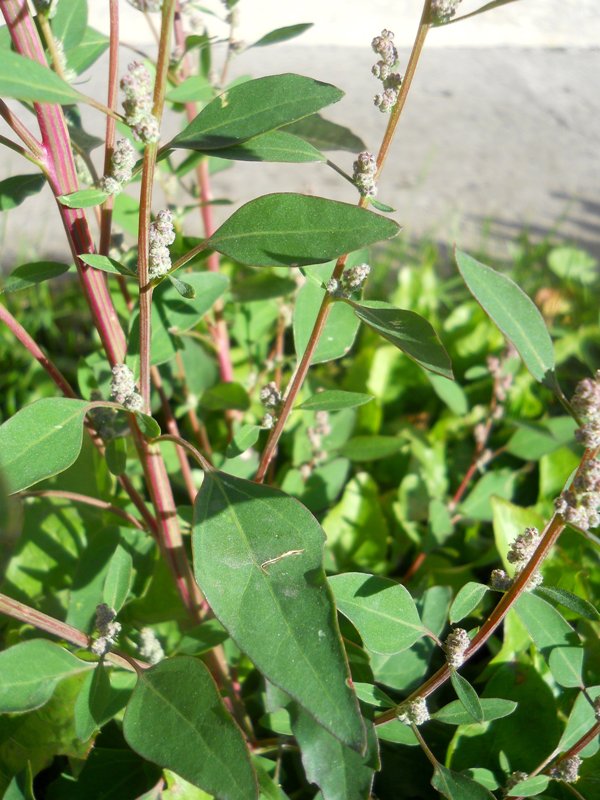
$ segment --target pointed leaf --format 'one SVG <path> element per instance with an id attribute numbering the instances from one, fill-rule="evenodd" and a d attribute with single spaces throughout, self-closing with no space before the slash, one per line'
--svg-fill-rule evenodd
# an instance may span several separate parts
<path id="1" fill-rule="evenodd" d="M 359 318 L 382 337 L 389 341 L 424 368 L 453 380 L 451 360 L 432 326 L 424 318 L 412 311 L 398 309 L 387 303 L 376 301 L 359 303 L 348 301 Z"/>
<path id="2" fill-rule="evenodd" d="M 452 685 L 456 693 L 458 698 L 472 719 L 478 722 L 484 721 L 484 713 L 478 696 L 471 684 L 455 670 L 451 670 L 450 676 Z"/>
<path id="3" fill-rule="evenodd" d="M 298 410 L 311 411 L 334 411 L 361 406 L 373 400 L 372 396 L 362 393 L 333 390 L 326 390 L 317 393 L 310 397 L 297 407 Z"/>
<path id="4" fill-rule="evenodd" d="M 325 161 L 326 157 L 312 145 L 298 137 L 284 131 L 271 131 L 234 146 L 211 150 L 211 156 L 230 160 L 275 162 L 288 163 L 305 163 Z"/>
<path id="5" fill-rule="evenodd" d="M 473 720 L 473 716 L 467 711 L 463 703 L 459 700 L 451 702 L 431 715 L 431 718 L 449 725 L 455 725 L 472 724 Z M 479 700 L 483 713 L 483 722 L 491 721 L 508 716 L 515 711 L 517 707 L 517 703 L 513 701 L 499 698 L 480 698 Z"/>
<path id="6" fill-rule="evenodd" d="M 141 432 L 147 439 L 154 439 L 161 435 L 161 430 L 157 421 L 149 415 L 139 412 L 135 412 L 136 421 Z"/>
<path id="7" fill-rule="evenodd" d="M 87 0 L 69 0 L 69 2 L 59 2 L 51 22 L 52 31 L 55 38 L 61 41 L 65 51 L 71 50 L 79 45 L 83 38 L 87 25 Z"/>
<path id="8" fill-rule="evenodd" d="M 81 101 L 83 96 L 63 80 L 52 70 L 31 59 L 13 52 L 7 49 L 0 49 L 0 96 L 26 101 L 67 104 Z"/>
<path id="9" fill-rule="evenodd" d="M 530 797 L 538 795 L 547 788 L 551 780 L 548 775 L 538 775 L 519 782 L 511 787 L 511 795 L 523 797 Z"/>
<path id="10" fill-rule="evenodd" d="M 168 147 L 203 150 L 209 150 L 234 145 L 312 114 L 322 108 L 340 100 L 344 93 L 334 86 L 295 74 L 282 74 L 251 80 L 230 88 L 207 105 L 185 129 L 170 143 Z"/>
<path id="11" fill-rule="evenodd" d="M 16 175 L 1 181 L 0 182 L 0 211 L 7 211 L 20 205 L 26 198 L 39 192 L 44 186 L 46 179 L 43 174 L 33 173 L 34 174 Z"/>
<path id="12" fill-rule="evenodd" d="M 293 697 L 309 714 L 341 741 L 358 750 L 364 747 L 364 730 L 356 698 L 348 684 L 349 673 L 332 602 L 322 566 L 324 534 L 316 519 L 296 500 L 275 489 L 216 472 L 206 474 L 195 503 L 192 543 L 196 578 L 212 609 L 234 640 L 270 681 Z"/>
<path id="13" fill-rule="evenodd" d="M 384 692 L 378 687 L 374 685 L 354 681 L 354 687 L 359 700 L 364 703 L 380 708 L 394 708 L 397 704 Z"/>
<path id="14" fill-rule="evenodd" d="M 469 582 L 460 589 L 451 606 L 449 616 L 449 620 L 452 624 L 468 616 L 479 604 L 485 594 L 490 590 L 488 586 L 474 582 Z"/>
<path id="15" fill-rule="evenodd" d="M 421 621 L 414 601 L 406 588 L 390 579 L 361 573 L 345 573 L 330 577 L 329 582 L 332 589 L 339 609 L 356 627 L 367 649 L 382 654 L 394 654 L 407 649 L 427 633 Z"/>
<path id="16" fill-rule="evenodd" d="M 531 593 L 525 593 L 520 596 L 513 607 L 517 615 L 526 628 L 534 643 L 539 650 L 557 646 L 577 644 L 578 638 L 572 627 L 554 607 L 541 598 Z"/>
<path id="17" fill-rule="evenodd" d="M 550 653 L 548 661 L 548 665 L 556 682 L 560 685 L 567 688 L 583 688 L 584 684 L 582 675 L 583 669 L 584 650 L 580 647 L 558 647 L 553 649 Z"/>
<path id="18" fill-rule="evenodd" d="M 593 686 L 588 688 L 586 693 L 580 692 L 574 703 L 565 728 L 558 745 L 559 752 L 566 752 L 592 728 L 597 720 L 594 711 L 593 705 L 589 701 L 588 697 L 593 701 L 600 697 L 600 686 Z M 596 737 L 578 754 L 584 758 L 592 756 L 597 752 L 600 746 L 600 738 Z"/>
<path id="19" fill-rule="evenodd" d="M 242 263 L 255 266 L 301 266 L 325 262 L 361 247 L 395 236 L 400 228 L 395 222 L 356 206 L 322 198 L 290 193 L 278 193 L 263 196 L 249 202 L 236 211 L 207 241 L 206 245 Z"/>
<path id="20" fill-rule="evenodd" d="M 434 775 L 431 781 L 431 785 L 444 797 L 448 800 L 494 800 L 494 796 L 484 787 L 464 775 L 450 770 L 438 763 L 435 769 Z"/>
<path id="21" fill-rule="evenodd" d="M 179 294 L 186 299 L 194 299 L 196 295 L 194 287 L 190 284 L 178 279 L 172 275 L 168 275 L 169 281 Z"/>
<path id="22" fill-rule="evenodd" d="M 232 440 L 227 447 L 226 454 L 227 458 L 234 458 L 243 453 L 255 444 L 260 434 L 261 428 L 256 425 L 248 424 L 242 426 L 234 435 Z"/>
<path id="23" fill-rule="evenodd" d="M 70 269 L 69 265 L 50 261 L 23 264 L 16 268 L 7 278 L 4 287 L 0 288 L 0 293 L 6 292 L 7 293 L 24 290 L 43 282 L 54 278 L 66 273 Z"/>
<path id="24" fill-rule="evenodd" d="M 186 780 L 222 800 L 251 800 L 258 797 L 256 780 L 244 739 L 241 732 L 227 711 L 211 675 L 201 661 L 187 656 L 179 656 L 164 661 L 141 673 L 126 711 L 123 726 L 123 733 L 130 747 L 143 757 L 175 772 Z"/>
<path id="25" fill-rule="evenodd" d="M 121 545 L 118 545 L 111 559 L 104 583 L 103 600 L 107 605 L 119 612 L 126 600 L 131 586 L 133 575 L 133 562 L 131 554 Z"/>
<path id="26" fill-rule="evenodd" d="M 294 702 L 290 708 L 292 729 L 300 748 L 302 762 L 308 781 L 320 787 L 324 800 L 367 800 L 370 796 L 375 770 L 379 768 L 378 743 L 372 722 L 367 722 L 367 755 L 362 755 L 347 747 L 320 726 Z"/>
<path id="27" fill-rule="evenodd" d="M 593 621 L 598 621 L 600 614 L 596 607 L 586 600 L 564 589 L 551 586 L 541 586 L 536 589 L 536 594 L 561 605 L 586 619 Z"/>
<path id="28" fill-rule="evenodd" d="M 85 401 L 67 398 L 49 398 L 39 400 L 25 407 L 0 426 L 0 468 L 4 471 L 11 493 L 21 491 L 42 480 L 53 476 L 65 470 L 75 462 L 81 450 L 83 433 L 83 420 L 89 404 Z"/>
<path id="29" fill-rule="evenodd" d="M 461 251 L 456 251 L 456 259 L 459 270 L 470 292 L 501 331 L 518 351 L 525 365 L 535 379 L 553 388 L 557 382 L 554 373 L 555 363 L 553 345 L 544 320 L 537 307 L 515 282 L 506 276 L 479 262 Z"/>
<path id="30" fill-rule="evenodd" d="M 292 25 L 281 27 L 273 30 L 248 47 L 260 47 L 278 43 L 292 39 L 297 37 L 313 26 L 313 23 L 300 23 Z"/>
<path id="31" fill-rule="evenodd" d="M 137 274 L 130 269 L 114 259 L 98 254 L 80 254 L 79 259 L 89 266 L 111 274 L 119 274 L 124 276 L 137 278 Z"/>
<path id="32" fill-rule="evenodd" d="M 29 711 L 43 706 L 51 697 L 57 685 L 61 680 L 93 668 L 94 664 L 80 660 L 58 645 L 43 639 L 36 639 L 14 645 L 0 653 L 0 672 L 2 679 L 0 686 L 0 713 Z"/>
<path id="33" fill-rule="evenodd" d="M 286 126 L 284 130 L 302 138 L 321 150 L 344 150 L 353 153 L 357 153 L 366 149 L 365 143 L 349 129 L 325 119 L 317 113 Z"/>
<path id="34" fill-rule="evenodd" d="M 71 208 L 87 208 L 101 205 L 110 196 L 109 193 L 99 188 L 92 187 L 57 197 L 58 201 L 64 206 Z"/>
<path id="35" fill-rule="evenodd" d="M 105 724 L 126 706 L 136 681 L 135 674 L 119 670 L 112 670 L 106 667 L 103 661 L 99 661 L 95 668 L 87 673 L 73 709 L 76 735 L 82 741 L 86 741 Z"/>

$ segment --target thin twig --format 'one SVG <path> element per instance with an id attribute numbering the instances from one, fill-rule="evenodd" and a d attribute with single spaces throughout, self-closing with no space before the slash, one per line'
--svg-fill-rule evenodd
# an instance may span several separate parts
<path id="1" fill-rule="evenodd" d="M 79 493 L 62 490 L 38 490 L 21 492 L 19 496 L 25 498 L 45 497 L 69 500 L 98 508 L 109 512 L 125 520 L 139 530 L 146 530 L 146 526 L 125 510 L 106 501 Z"/>

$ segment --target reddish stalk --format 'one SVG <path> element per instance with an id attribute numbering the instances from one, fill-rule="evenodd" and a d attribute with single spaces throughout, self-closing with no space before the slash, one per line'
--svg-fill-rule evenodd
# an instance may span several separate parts
<path id="1" fill-rule="evenodd" d="M 42 144 L 35 137 L 24 124 L 10 109 L 3 100 L 0 99 L 0 114 L 9 126 L 25 145 L 33 156 L 37 159 L 41 160 L 44 156 L 44 152 Z"/>
<path id="2" fill-rule="evenodd" d="M 331 296 L 326 293 L 324 297 L 304 353 L 289 385 L 278 419 L 269 436 L 254 480 L 261 483 L 265 478 L 269 465 L 276 452 L 278 443 L 292 409 L 306 377 L 315 351 L 326 323 L 332 301 Z M 377 170 L 375 178 L 379 177 L 386 158 L 411 85 L 429 28 L 430 16 L 430 0 L 425 0 L 418 30 L 401 87 L 382 140 L 377 157 Z M 347 255 L 339 257 L 332 275 L 332 279 L 339 279 L 345 267 Z M 367 198 L 361 197 L 358 204 L 361 208 L 367 205 Z"/>
<path id="3" fill-rule="evenodd" d="M 145 526 L 138 520 L 125 510 L 110 503 L 93 497 L 74 492 L 59 490 L 40 490 L 38 491 L 26 491 L 19 494 L 20 497 L 27 498 L 45 497 L 63 499 L 84 504 L 107 511 L 123 519 L 139 530 L 146 530 Z"/>
<path id="4" fill-rule="evenodd" d="M 119 15 L 118 0 L 109 0 L 110 30 L 109 61 L 108 89 L 107 94 L 107 104 L 111 109 L 116 110 L 118 96 L 119 40 Z M 113 207 L 114 203 L 114 196 L 110 195 L 103 204 L 101 210 L 99 253 L 107 256 L 110 246 Z M 104 174 L 108 175 L 111 165 L 111 159 L 114 148 L 116 124 L 112 117 L 107 116 L 106 123 L 104 165 Z M 123 276 L 119 276 L 119 282 L 124 288 L 125 282 Z"/>

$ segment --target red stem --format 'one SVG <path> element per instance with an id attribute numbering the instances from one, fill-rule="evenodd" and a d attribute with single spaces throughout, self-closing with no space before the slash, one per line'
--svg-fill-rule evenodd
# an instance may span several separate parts
<path id="1" fill-rule="evenodd" d="M 117 105 L 118 95 L 119 39 L 119 15 L 118 0 L 109 0 L 110 28 L 109 63 L 109 70 L 107 100 L 107 106 L 115 111 Z M 114 196 L 110 195 L 103 204 L 101 211 L 100 238 L 99 251 L 102 255 L 107 255 L 110 247 L 112 216 L 114 201 Z M 115 139 L 116 122 L 111 116 L 107 116 L 106 123 L 104 166 L 104 175 L 109 174 Z M 125 281 L 123 277 L 119 276 L 121 282 L 125 287 Z"/>
<path id="2" fill-rule="evenodd" d="M 139 530 L 145 530 L 144 526 L 134 517 L 125 510 L 110 503 L 93 497 L 74 492 L 62 490 L 41 490 L 37 491 L 29 491 L 21 492 L 20 496 L 25 498 L 30 497 L 45 497 L 69 500 L 98 508 L 109 512 L 125 520 Z"/>

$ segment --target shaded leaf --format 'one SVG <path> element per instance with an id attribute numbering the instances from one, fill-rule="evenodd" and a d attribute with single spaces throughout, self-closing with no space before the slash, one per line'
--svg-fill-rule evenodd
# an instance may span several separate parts
<path id="1" fill-rule="evenodd" d="M 133 562 L 131 554 L 121 545 L 118 545 L 112 556 L 104 582 L 103 598 L 103 602 L 112 608 L 118 613 L 126 601 L 132 583 L 133 575 Z"/>
<path id="2" fill-rule="evenodd" d="M 200 406 L 205 409 L 211 411 L 219 411 L 231 409 L 246 410 L 250 407 L 250 400 L 247 392 L 241 384 L 232 382 L 226 383 L 220 383 L 206 390 L 202 395 L 199 402 Z"/>
<path id="3" fill-rule="evenodd" d="M 559 604 L 586 619 L 593 621 L 599 620 L 600 615 L 596 607 L 586 600 L 564 589 L 551 586 L 540 586 L 535 590 L 537 594 L 547 599 Z"/>
<path id="4" fill-rule="evenodd" d="M 91 736 L 126 706 L 136 682 L 135 673 L 108 669 L 101 660 L 94 668 L 87 673 L 73 709 L 76 735 L 82 741 L 88 741 Z"/>
<path id="5" fill-rule="evenodd" d="M 41 707 L 50 699 L 58 683 L 67 678 L 93 668 L 95 664 L 82 661 L 60 646 L 44 639 L 35 639 L 30 641 L 20 643 L 0 652 L 0 672 L 2 679 L 0 686 L 0 712 L 23 712 Z"/>
<path id="6" fill-rule="evenodd" d="M 593 701 L 600 697 L 600 686 L 591 686 L 587 690 L 588 697 L 582 692 L 578 695 L 572 708 L 565 728 L 558 745 L 559 752 L 564 752 L 568 750 L 595 725 L 596 719 L 593 706 L 589 701 L 588 696 Z M 600 746 L 600 740 L 597 736 L 578 754 L 584 758 L 589 757 L 597 753 Z"/>
<path id="7" fill-rule="evenodd" d="M 356 698 L 348 685 L 348 669 L 322 564 L 324 533 L 314 517 L 296 500 L 275 489 L 216 472 L 208 472 L 195 502 L 192 543 L 196 578 L 215 614 L 241 649 L 246 653 L 268 680 L 285 691 L 334 736 L 358 750 L 364 746 L 364 731 Z"/>
<path id="8" fill-rule="evenodd" d="M 453 380 L 452 366 L 448 355 L 432 326 L 424 318 L 412 311 L 398 309 L 387 303 L 376 301 L 357 303 L 353 301 L 347 301 L 361 320 L 382 337 L 389 341 L 424 368 Z"/>
<path id="9" fill-rule="evenodd" d="M 361 573 L 345 573 L 330 577 L 329 582 L 334 594 L 340 612 L 349 619 L 357 629 L 365 645 L 368 649 L 381 654 L 394 654 L 408 648 L 425 635 L 426 631 L 421 621 L 414 601 L 406 588 L 390 579 Z"/>
<path id="10" fill-rule="evenodd" d="M 554 372 L 555 363 L 553 346 L 543 318 L 536 306 L 515 282 L 506 276 L 477 261 L 461 251 L 456 251 L 456 259 L 459 270 L 471 293 L 501 331 L 518 351 L 525 365 L 535 379 L 553 388 L 557 384 Z"/>
<path id="11" fill-rule="evenodd" d="M 127 708 L 123 724 L 123 733 L 130 747 L 146 759 L 172 770 L 193 784 L 223 800 L 249 800 L 258 796 L 256 780 L 243 736 L 226 709 L 210 673 L 201 661 L 187 656 L 180 656 L 164 661 L 141 673 Z"/>
<path id="12" fill-rule="evenodd" d="M 514 610 L 527 629 L 537 648 L 541 650 L 551 647 L 576 644 L 578 638 L 573 629 L 560 613 L 550 604 L 541 598 L 531 593 L 523 593 L 514 604 Z"/>
<path id="13" fill-rule="evenodd" d="M 548 665 L 556 682 L 560 685 L 567 688 L 583 688 L 583 679 L 582 674 L 583 670 L 584 650 L 580 647 L 555 647 L 550 653 L 548 661 Z"/>
<path id="14" fill-rule="evenodd" d="M 353 461 L 371 461 L 388 457 L 398 452 L 405 446 L 406 442 L 402 439 L 392 436 L 357 436 L 350 439 L 340 449 L 340 454 L 345 456 Z"/>
<path id="15" fill-rule="evenodd" d="M 83 100 L 82 95 L 73 88 L 48 67 L 44 67 L 40 63 L 6 49 L 0 49 L 0 96 L 27 101 L 67 104 Z"/>
<path id="16" fill-rule="evenodd" d="M 325 119 L 317 113 L 285 126 L 284 130 L 304 139 L 320 150 L 344 150 L 356 153 L 366 150 L 366 144 L 349 129 Z"/>
<path id="17" fill-rule="evenodd" d="M 271 131 L 233 146 L 211 150 L 211 156 L 232 160 L 299 163 L 317 162 L 326 160 L 325 156 L 311 144 L 296 136 L 284 131 Z"/>
<path id="18" fill-rule="evenodd" d="M 64 274 L 70 269 L 69 265 L 50 261 L 42 261 L 23 264 L 16 268 L 6 279 L 4 286 L 0 289 L 0 293 L 6 292 L 7 293 L 14 292 L 30 288 L 40 283 L 54 278 Z"/>
<path id="19" fill-rule="evenodd" d="M 361 247 L 395 236 L 400 228 L 395 222 L 353 205 L 318 197 L 289 193 L 275 193 L 256 198 L 240 208 L 207 240 L 206 245 L 242 263 L 255 266 L 301 266 L 325 262 Z"/>
<path id="20" fill-rule="evenodd" d="M 451 770 L 438 763 L 435 769 L 434 775 L 431 781 L 432 787 L 439 791 L 441 795 L 449 800 L 492 800 L 494 797 L 486 788 L 472 780 L 468 777 L 457 772 Z"/>
<path id="21" fill-rule="evenodd" d="M 18 175 L 0 181 L 0 211 L 7 211 L 18 206 L 28 197 L 37 194 L 44 186 L 46 179 L 43 174 L 33 173 L 34 174 Z"/>
<path id="22" fill-rule="evenodd" d="M 108 37 L 91 27 L 87 27 L 82 38 L 77 47 L 70 50 L 67 54 L 67 67 L 78 74 L 82 73 L 98 60 L 109 47 L 109 41 Z"/>
<path id="23" fill-rule="evenodd" d="M 23 408 L 0 426 L 0 467 L 4 470 L 11 493 L 21 491 L 42 480 L 53 476 L 65 470 L 75 462 L 81 449 L 83 433 L 83 420 L 89 404 L 85 401 L 67 398 L 48 398 L 39 400 Z"/>
<path id="24" fill-rule="evenodd" d="M 230 88 L 209 103 L 184 130 L 173 139 L 168 147 L 203 150 L 209 150 L 234 145 L 307 116 L 341 99 L 343 92 L 333 86 L 302 76 L 291 74 L 282 74 L 250 80 Z"/>
<path id="25" fill-rule="evenodd" d="M 417 746 L 419 743 L 411 727 L 398 720 L 392 720 L 392 721 L 376 727 L 376 733 L 379 739 L 393 743 L 409 746 Z"/>
<path id="26" fill-rule="evenodd" d="M 227 458 L 234 458 L 247 450 L 255 444 L 260 434 L 261 427 L 253 424 L 248 424 L 240 427 L 236 432 L 227 447 L 226 454 Z"/>

